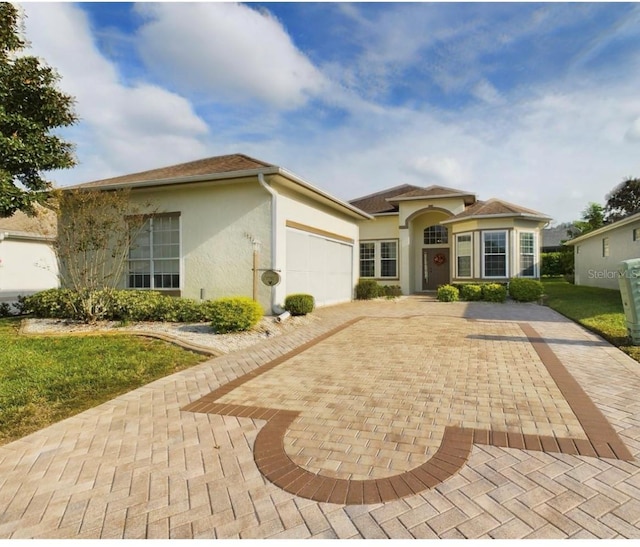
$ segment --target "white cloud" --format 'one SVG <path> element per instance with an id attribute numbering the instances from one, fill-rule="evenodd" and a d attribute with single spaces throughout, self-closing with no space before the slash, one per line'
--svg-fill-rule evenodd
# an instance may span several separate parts
<path id="1" fill-rule="evenodd" d="M 27 15 L 26 34 L 31 43 L 33 53 L 40 56 L 63 76 L 59 87 L 76 98 L 76 112 L 80 118 L 80 125 L 65 133 L 77 143 L 80 166 L 72 171 L 54 173 L 54 179 L 66 182 L 81 182 L 196 158 L 206 153 L 201 139 L 208 133 L 208 128 L 186 99 L 159 87 L 142 83 L 130 86 L 121 83 L 117 68 L 100 53 L 96 47 L 87 18 L 83 11 L 71 4 L 58 3 L 24 4 Z"/>
<path id="2" fill-rule="evenodd" d="M 161 3 L 157 4 L 138 4 L 137 9 L 147 20 L 138 32 L 138 44 L 142 57 L 160 80 L 186 92 L 196 92 L 207 94 L 210 101 L 228 101 L 258 99 L 283 110 L 303 105 L 309 97 L 321 91 L 325 82 L 321 73 L 295 46 L 280 22 L 267 13 L 259 12 L 244 5 L 229 3 Z"/>

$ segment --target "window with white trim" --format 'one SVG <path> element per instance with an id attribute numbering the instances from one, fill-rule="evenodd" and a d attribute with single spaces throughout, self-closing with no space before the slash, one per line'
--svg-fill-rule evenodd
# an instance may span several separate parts
<path id="1" fill-rule="evenodd" d="M 385 240 L 383 241 L 360 241 L 360 277 L 367 278 L 398 278 L 398 240 Z"/>
<path id="2" fill-rule="evenodd" d="M 456 277 L 461 278 L 472 278 L 472 234 L 458 234 L 456 237 Z"/>
<path id="3" fill-rule="evenodd" d="M 178 289 L 180 285 L 180 213 L 172 213 L 152 216 L 147 219 L 139 232 L 132 237 L 129 253 L 127 287 L 137 289 Z"/>
<path id="4" fill-rule="evenodd" d="M 483 249 L 483 278 L 501 278 L 508 277 L 508 273 L 507 260 L 508 256 L 507 249 L 507 231 L 486 231 L 482 233 Z"/>
<path id="5" fill-rule="evenodd" d="M 535 277 L 535 234 L 532 232 L 521 232 L 519 235 L 520 270 L 520 277 Z"/>

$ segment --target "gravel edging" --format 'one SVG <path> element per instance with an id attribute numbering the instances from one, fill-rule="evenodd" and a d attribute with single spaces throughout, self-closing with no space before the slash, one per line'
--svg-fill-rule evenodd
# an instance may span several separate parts
<path id="1" fill-rule="evenodd" d="M 138 322 L 125 325 L 116 321 L 101 321 L 94 324 L 58 319 L 43 319 L 27 318 L 22 320 L 20 334 L 27 335 L 63 336 L 68 335 L 135 335 L 152 337 L 174 343 L 186 349 L 207 355 L 217 356 L 249 347 L 269 338 L 281 335 L 322 319 L 311 314 L 304 316 L 291 317 L 283 323 L 277 322 L 275 317 L 266 316 L 251 330 L 242 332 L 223 334 L 216 334 L 207 323 Z"/>

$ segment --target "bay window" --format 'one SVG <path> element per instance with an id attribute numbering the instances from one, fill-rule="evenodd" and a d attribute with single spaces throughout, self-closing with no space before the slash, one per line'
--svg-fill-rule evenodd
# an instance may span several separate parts
<path id="1" fill-rule="evenodd" d="M 461 278 L 472 278 L 472 234 L 460 234 L 456 236 L 456 277 Z"/>
<path id="2" fill-rule="evenodd" d="M 535 277 L 535 234 L 532 232 L 524 232 L 519 234 L 520 275 L 522 277 Z"/>
<path id="3" fill-rule="evenodd" d="M 483 251 L 483 277 L 488 278 L 503 278 L 508 276 L 507 257 L 507 231 L 486 231 L 482 233 Z"/>

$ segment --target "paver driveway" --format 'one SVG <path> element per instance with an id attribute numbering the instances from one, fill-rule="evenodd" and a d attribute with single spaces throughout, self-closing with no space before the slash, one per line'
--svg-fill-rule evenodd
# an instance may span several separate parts
<path id="1" fill-rule="evenodd" d="M 640 366 L 612 346 L 546 308 L 531 304 L 437 303 L 421 296 L 392 302 L 355 303 L 318 310 L 311 326 L 242 351 L 218 358 L 156 382 L 6 446 L 0 447 L 0 537 L 166 538 L 171 537 L 497 537 L 640 537 L 640 466 L 636 460 L 640 447 Z"/>

